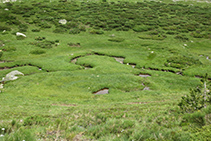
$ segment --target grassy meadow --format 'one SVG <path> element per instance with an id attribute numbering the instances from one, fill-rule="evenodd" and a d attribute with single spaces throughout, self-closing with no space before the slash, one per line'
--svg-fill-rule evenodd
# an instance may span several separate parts
<path id="1" fill-rule="evenodd" d="M 14 81 L 2 82 L 3 86 L 0 90 L 0 141 L 33 141 L 37 140 L 46 141 L 70 141 L 87 140 L 111 141 L 171 140 L 182 141 L 195 140 L 211 140 L 211 106 L 191 113 L 183 113 L 178 106 L 181 97 L 190 93 L 190 89 L 195 88 L 201 84 L 201 80 L 207 72 L 210 80 L 211 78 L 211 4 L 206 2 L 186 1 L 141 1 L 129 0 L 125 1 L 107 0 L 74 1 L 56 0 L 30 1 L 23 1 L 0 3 L 0 80 L 12 71 L 17 70 L 25 74 Z M 102 89 L 108 89 L 108 94 L 94 94 Z M 27 36 L 16 36 L 17 31 Z M 63 23 L 59 21 L 63 19 Z"/>

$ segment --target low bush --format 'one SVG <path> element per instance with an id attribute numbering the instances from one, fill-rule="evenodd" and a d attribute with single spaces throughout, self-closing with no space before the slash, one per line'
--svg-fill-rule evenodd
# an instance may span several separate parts
<path id="1" fill-rule="evenodd" d="M 110 38 L 112 39 L 108 39 L 108 41 L 117 42 L 122 42 L 126 39 L 122 38 Z"/>
<path id="2" fill-rule="evenodd" d="M 175 36 L 174 38 L 178 40 L 184 41 L 188 41 L 189 39 L 186 35 L 182 34 Z"/>
<path id="3" fill-rule="evenodd" d="M 40 26 L 42 28 L 51 28 L 52 26 L 48 23 L 42 22 L 37 25 Z"/>
<path id="4" fill-rule="evenodd" d="M 136 26 L 132 29 L 136 32 L 142 32 L 150 30 L 154 29 L 153 28 L 152 26 L 142 25 L 138 25 Z"/>
<path id="5" fill-rule="evenodd" d="M 4 51 L 8 52 L 12 51 L 16 51 L 16 48 L 14 47 L 9 46 L 5 46 L 1 49 Z"/>
<path id="6" fill-rule="evenodd" d="M 27 32 L 28 26 L 25 24 L 21 24 L 18 26 L 19 32 Z"/>
<path id="7" fill-rule="evenodd" d="M 80 29 L 76 28 L 74 28 L 70 30 L 69 33 L 70 34 L 79 34 L 80 33 Z"/>
<path id="8" fill-rule="evenodd" d="M 189 34 L 195 38 L 203 38 L 205 36 L 203 34 L 196 32 L 191 32 L 193 33 Z"/>
<path id="9" fill-rule="evenodd" d="M 11 31 L 11 28 L 9 26 L 1 25 L 0 26 L 0 32 L 3 32 L 4 30 L 9 31 Z"/>
<path id="10" fill-rule="evenodd" d="M 139 35 L 138 37 L 141 39 L 145 39 L 158 40 L 163 40 L 167 37 L 164 35 Z"/>
<path id="11" fill-rule="evenodd" d="M 80 43 L 67 43 L 68 46 L 75 47 L 80 47 Z"/>
<path id="12" fill-rule="evenodd" d="M 3 53 L 0 49 L 0 60 L 3 55 Z"/>
<path id="13" fill-rule="evenodd" d="M 167 59 L 167 63 L 165 63 L 166 66 L 180 69 L 190 66 L 195 65 L 200 65 L 202 64 L 199 59 L 197 59 L 193 57 L 189 56 L 176 55 L 174 56 L 173 56 Z"/>
<path id="14" fill-rule="evenodd" d="M 45 37 L 43 37 L 37 36 L 39 37 L 35 37 L 35 41 L 36 40 L 40 41 L 45 40 Z"/>
<path id="15" fill-rule="evenodd" d="M 23 36 L 16 36 L 16 39 L 19 40 L 24 40 L 26 38 Z"/>
<path id="16" fill-rule="evenodd" d="M 191 113 L 202 109 L 208 107 L 206 106 L 211 104 L 211 84 L 208 79 L 208 74 L 205 74 L 204 78 L 201 79 L 201 85 L 197 86 L 196 88 L 192 89 L 189 95 L 187 95 L 183 96 L 181 100 L 178 105 L 182 111 L 182 112 Z M 211 109 L 210 112 L 211 114 Z"/>
<path id="17" fill-rule="evenodd" d="M 63 33 L 67 31 L 67 29 L 63 28 L 56 28 L 56 29 L 52 31 L 55 33 Z"/>
<path id="18" fill-rule="evenodd" d="M 41 48 L 52 48 L 52 45 L 56 44 L 55 43 L 55 41 L 49 41 L 46 40 L 42 41 L 32 42 L 29 44 L 34 45 Z"/>
<path id="19" fill-rule="evenodd" d="M 30 31 L 35 32 L 40 32 L 40 29 L 33 29 Z"/>
<path id="20" fill-rule="evenodd" d="M 99 34 L 100 35 L 105 33 L 101 30 L 96 30 L 94 29 L 92 30 L 88 33 L 93 34 Z"/>
<path id="21" fill-rule="evenodd" d="M 38 49 L 30 51 L 31 54 L 33 54 L 37 55 L 46 53 L 46 51 Z"/>

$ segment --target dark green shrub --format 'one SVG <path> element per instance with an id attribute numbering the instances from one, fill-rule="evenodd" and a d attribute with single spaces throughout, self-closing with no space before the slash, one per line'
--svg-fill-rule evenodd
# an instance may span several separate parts
<path id="1" fill-rule="evenodd" d="M 173 31 L 167 31 L 166 34 L 172 35 L 179 34 L 177 32 Z"/>
<path id="2" fill-rule="evenodd" d="M 144 25 L 137 26 L 139 25 L 136 26 L 132 29 L 136 32 L 142 32 L 154 29 L 150 26 Z"/>
<path id="3" fill-rule="evenodd" d="M 52 31 L 55 33 L 63 33 L 67 31 L 67 29 L 63 28 L 56 28 L 56 29 Z"/>
<path id="4" fill-rule="evenodd" d="M 93 29 L 88 33 L 95 34 L 99 34 L 100 35 L 105 33 L 101 30 L 97 30 Z"/>
<path id="5" fill-rule="evenodd" d="M 46 53 L 46 51 L 37 49 L 35 50 L 30 51 L 31 54 L 33 54 L 37 55 Z"/>
<path id="6" fill-rule="evenodd" d="M 52 27 L 49 23 L 43 22 L 39 23 L 38 26 L 40 26 L 42 28 L 51 28 Z"/>
<path id="7" fill-rule="evenodd" d="M 37 36 L 39 37 L 35 37 L 35 41 L 36 40 L 40 41 L 45 40 L 45 37 L 43 37 Z"/>
<path id="8" fill-rule="evenodd" d="M 59 42 L 58 38 L 56 41 L 55 39 L 55 43 L 59 43 Z"/>
<path id="9" fill-rule="evenodd" d="M 68 27 L 68 29 L 73 28 L 77 28 L 79 24 L 77 22 L 71 21 L 73 22 L 67 22 L 66 27 Z"/>
<path id="10" fill-rule="evenodd" d="M 0 49 L 0 60 L 3 55 L 3 53 Z"/>
<path id="11" fill-rule="evenodd" d="M 141 39 L 145 39 L 158 40 L 163 40 L 167 37 L 164 35 L 139 35 L 138 37 Z"/>
<path id="12" fill-rule="evenodd" d="M 74 28 L 70 30 L 69 33 L 70 34 L 79 34 L 80 33 L 80 29 L 76 28 Z"/>
<path id="13" fill-rule="evenodd" d="M 180 69 L 190 66 L 194 65 L 198 65 L 202 64 L 199 60 L 199 59 L 189 56 L 176 55 L 178 56 L 173 56 L 167 59 L 167 63 L 165 63 L 166 66 Z"/>
<path id="14" fill-rule="evenodd" d="M 16 19 L 11 19 L 13 20 L 8 20 L 6 23 L 10 25 L 20 25 L 22 23 L 20 21 Z"/>
<path id="15" fill-rule="evenodd" d="M 11 28 L 9 26 L 1 25 L 0 26 L 0 32 L 3 32 L 4 30 L 9 31 L 11 31 Z"/>
<path id="16" fill-rule="evenodd" d="M 52 45 L 56 44 L 55 43 L 55 41 L 51 41 L 43 40 L 45 41 L 40 41 L 29 43 L 32 45 L 34 45 L 41 48 L 52 48 Z"/>
<path id="17" fill-rule="evenodd" d="M 19 40 L 23 40 L 27 37 L 21 36 L 16 36 L 16 39 Z"/>
<path id="18" fill-rule="evenodd" d="M 86 27 L 84 25 L 80 25 L 82 26 L 79 26 L 79 30 L 85 32 L 86 31 Z"/>
<path id="19" fill-rule="evenodd" d="M 5 46 L 1 49 L 4 51 L 8 52 L 12 51 L 16 51 L 16 48 L 14 47 L 9 46 Z"/>
<path id="20" fill-rule="evenodd" d="M 182 112 L 184 112 L 191 113 L 203 109 L 201 108 L 206 108 L 208 104 L 211 104 L 211 91 L 210 93 L 211 88 L 211 84 L 208 79 L 208 75 L 206 73 L 204 77 L 204 78 L 201 79 L 201 85 L 196 88 L 191 90 L 189 95 L 183 96 L 181 100 L 178 105 L 180 108 Z M 197 113 L 196 117 L 198 115 Z"/>
<path id="21" fill-rule="evenodd" d="M 40 29 L 33 29 L 30 31 L 35 32 L 40 32 Z"/>
<path id="22" fill-rule="evenodd" d="M 195 38 L 203 38 L 205 36 L 203 34 L 196 32 L 192 32 L 191 35 L 192 36 Z"/>
<path id="23" fill-rule="evenodd" d="M 29 27 L 25 24 L 21 24 L 18 26 L 19 32 L 26 32 L 28 28 Z"/>
<path id="24" fill-rule="evenodd" d="M 80 47 L 80 43 L 67 43 L 68 46 L 75 47 Z"/>
<path id="25" fill-rule="evenodd" d="M 182 34 L 178 35 L 173 38 L 183 41 L 188 41 L 189 39 L 186 35 Z"/>
<path id="26" fill-rule="evenodd" d="M 108 41 L 117 42 L 122 42 L 126 39 L 122 38 L 110 38 L 112 39 L 108 39 Z"/>

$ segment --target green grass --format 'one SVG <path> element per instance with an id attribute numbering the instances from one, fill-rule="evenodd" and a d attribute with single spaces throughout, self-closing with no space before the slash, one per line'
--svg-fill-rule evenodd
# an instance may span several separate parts
<path id="1" fill-rule="evenodd" d="M 47 1 L 41 3 L 29 1 L 11 3 L 14 5 L 0 3 L 0 49 L 4 53 L 0 59 L 0 79 L 13 70 L 17 70 L 23 73 L 17 80 L 5 82 L 0 94 L 0 140 L 72 140 L 92 139 L 97 140 L 197 140 L 209 139 L 210 119 L 210 107 L 192 114 L 182 114 L 178 106 L 181 96 L 189 94 L 189 90 L 200 85 L 200 79 L 194 76 L 202 77 L 207 73 L 211 78 L 211 61 L 205 58 L 210 57 L 211 50 L 209 33 L 210 29 L 210 5 L 191 1 L 180 1 L 175 4 L 171 1 L 155 2 L 146 1 L 142 3 L 134 3 L 135 0 L 120 2 L 113 0 L 107 0 L 108 3 L 103 3 L 99 0 L 60 2 L 53 0 L 52 4 Z M 15 33 L 21 30 L 28 30 L 23 32 L 27 37 L 22 40 L 17 40 Z M 92 93 L 107 87 L 110 93 L 103 95 L 96 95 Z M 61 19 L 67 19 L 69 23 L 62 26 L 57 22 Z M 197 31 L 203 34 L 202 38 L 196 38 L 192 35 Z M 116 61 L 115 57 L 125 58 L 122 64 Z M 80 34 L 69 34 L 70 30 L 80 31 Z M 148 74 L 151 76 L 145 78 L 138 76 L 140 74 Z M 81 46 L 69 46 L 71 42 Z M 21 13 L 20 7 L 24 5 L 25 9 Z M 54 33 L 54 29 L 59 29 L 60 33 Z M 40 29 L 40 32 L 33 32 L 33 29 Z M 50 25 L 52 28 L 45 28 L 44 25 Z M 77 58 L 75 64 L 70 61 Z M 12 23 L 19 20 L 21 24 Z M 87 31 L 82 30 L 83 25 Z M 2 34 L 4 29 L 8 30 Z M 201 119 L 196 121 L 190 119 Z"/>

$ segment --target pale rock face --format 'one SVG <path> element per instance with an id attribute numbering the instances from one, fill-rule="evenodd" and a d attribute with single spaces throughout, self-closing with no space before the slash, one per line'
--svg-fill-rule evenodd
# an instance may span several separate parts
<path id="1" fill-rule="evenodd" d="M 26 37 L 26 35 L 22 33 L 18 32 L 17 31 L 16 36 L 21 36 Z"/>
<path id="2" fill-rule="evenodd" d="M 2 78 L 2 82 L 6 81 L 15 80 L 18 78 L 16 75 L 25 75 L 17 70 L 16 70 L 14 71 L 13 71 L 9 73 L 4 77 Z"/>
<path id="3" fill-rule="evenodd" d="M 65 19 L 59 20 L 59 23 L 62 24 L 66 24 L 67 22 L 67 20 Z"/>

